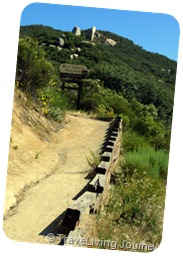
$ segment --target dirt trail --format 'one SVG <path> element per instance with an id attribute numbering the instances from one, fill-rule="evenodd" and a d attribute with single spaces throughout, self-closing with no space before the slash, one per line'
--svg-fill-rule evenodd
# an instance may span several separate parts
<path id="1" fill-rule="evenodd" d="M 27 159 L 27 162 L 21 160 L 22 165 L 24 162 L 24 172 L 17 169 L 17 175 L 11 171 L 10 165 L 7 180 L 7 205 L 8 199 L 14 197 L 16 190 L 16 186 L 22 187 L 28 181 L 33 182 L 31 186 L 27 185 L 27 190 L 21 195 L 22 199 L 19 203 L 13 215 L 7 215 L 3 224 L 4 231 L 9 238 L 18 241 L 24 241 L 38 243 L 47 243 L 45 237 L 39 234 L 47 227 L 62 213 L 66 210 L 74 198 L 88 182 L 87 175 L 90 170 L 86 156 L 90 156 L 89 149 L 95 152 L 99 151 L 104 139 L 109 123 L 91 119 L 80 116 L 74 116 L 69 114 L 65 117 L 67 121 L 63 129 L 61 129 L 52 137 L 51 142 L 47 142 L 43 141 L 40 147 L 44 148 L 44 154 L 37 155 L 32 162 Z M 13 154 L 24 154 L 21 151 L 21 146 L 14 150 L 10 155 L 10 161 L 14 167 L 19 165 Z M 24 141 L 26 148 L 32 149 L 31 143 L 28 147 Z M 26 167 L 30 170 L 26 172 Z"/>

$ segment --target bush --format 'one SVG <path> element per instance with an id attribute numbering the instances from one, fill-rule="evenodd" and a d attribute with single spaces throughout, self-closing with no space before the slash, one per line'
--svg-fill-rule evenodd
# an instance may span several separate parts
<path id="1" fill-rule="evenodd" d="M 96 224 L 96 231 L 99 238 L 109 240 L 115 241 L 120 244 L 123 240 L 132 243 L 130 244 L 138 243 L 153 244 L 155 248 L 160 244 L 162 236 L 163 215 L 165 196 L 165 182 L 160 179 L 153 179 L 147 174 L 142 176 L 138 171 L 131 173 L 122 171 L 122 172 L 114 175 L 115 184 L 112 188 L 110 198 L 108 203 L 103 210 L 99 212 Z M 138 251 L 138 249 L 136 250 L 132 248 L 131 251 Z M 128 250 L 127 248 L 122 250 Z"/>
<path id="2" fill-rule="evenodd" d="M 38 89 L 37 92 L 38 97 L 41 103 L 41 106 L 43 113 L 49 117 L 53 118 L 54 120 L 59 122 L 62 121 L 62 120 L 64 116 L 64 111 L 66 110 L 67 106 L 67 101 L 63 94 L 62 93 L 61 89 L 56 88 L 56 86 L 52 85 L 53 86 L 49 86 L 41 88 Z"/>
<path id="3" fill-rule="evenodd" d="M 150 144 L 146 138 L 136 132 L 128 130 L 128 131 L 123 132 L 122 143 L 123 148 L 128 152 L 131 151 L 137 151 L 141 148 L 146 148 L 150 147 Z"/>
<path id="4" fill-rule="evenodd" d="M 20 38 L 19 43 L 17 62 L 17 69 L 16 80 L 18 81 L 19 85 L 22 89 L 23 90 L 29 94 L 31 94 L 35 92 L 37 88 L 50 85 L 54 81 L 58 79 L 56 71 L 52 63 L 46 60 L 44 51 L 38 44 L 34 39 L 27 37 L 23 38 Z"/>
<path id="5" fill-rule="evenodd" d="M 137 150 L 135 150 L 126 154 L 125 162 L 123 166 L 124 171 L 126 169 L 132 173 L 136 170 L 140 173 L 142 174 L 146 174 L 146 173 L 152 177 L 153 178 L 157 178 L 161 177 L 162 178 L 166 178 L 167 174 L 168 166 L 168 153 L 162 150 L 157 150 L 157 151 L 152 148 L 140 148 Z"/>
<path id="6" fill-rule="evenodd" d="M 115 116 L 115 114 L 112 108 L 106 105 L 102 104 L 101 104 L 96 108 L 95 112 L 97 116 L 97 118 L 102 119 L 109 119 L 109 120 L 114 118 Z"/>

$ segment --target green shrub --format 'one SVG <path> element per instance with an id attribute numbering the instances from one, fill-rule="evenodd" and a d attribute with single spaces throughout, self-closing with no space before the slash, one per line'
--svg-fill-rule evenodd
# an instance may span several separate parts
<path id="1" fill-rule="evenodd" d="M 103 210 L 99 212 L 96 224 L 96 231 L 99 238 L 105 237 L 106 240 L 116 240 L 120 245 L 122 240 L 132 243 L 138 243 L 153 244 L 155 247 L 160 245 L 162 234 L 163 216 L 165 197 L 167 172 L 168 166 L 168 152 L 161 150 L 155 150 L 149 143 L 146 138 L 143 137 L 136 132 L 132 132 L 129 130 L 124 132 L 123 137 L 123 152 L 125 152 L 119 163 L 117 172 L 114 172 L 113 183 L 111 190 L 109 201 Z"/>
<path id="2" fill-rule="evenodd" d="M 104 104 L 99 104 L 95 111 L 95 112 L 97 116 L 97 118 L 102 119 L 111 119 L 115 117 L 115 115 L 114 110 L 110 107 Z"/>
<path id="3" fill-rule="evenodd" d="M 138 237 L 136 242 L 145 240 L 153 244 L 160 243 L 161 239 L 163 212 L 165 196 L 165 187 L 161 180 L 157 179 L 152 179 L 148 174 L 144 174 L 143 177 L 136 170 L 132 175 L 126 174 L 127 175 L 121 174 L 116 177 L 116 184 L 108 206 L 108 211 L 113 214 L 115 213 L 115 219 L 112 225 L 116 225 L 123 230 L 123 226 L 130 227 L 128 228 L 138 230 L 139 237 Z"/>
<path id="4" fill-rule="evenodd" d="M 168 153 L 162 150 L 155 150 L 152 148 L 140 148 L 137 150 L 131 151 L 127 153 L 125 158 L 125 162 L 123 165 L 123 169 L 127 169 L 131 171 L 132 172 L 135 170 L 142 174 L 147 173 L 153 178 L 157 178 L 159 177 L 166 178 L 167 174 L 168 166 Z"/>
<path id="5" fill-rule="evenodd" d="M 130 151 L 137 151 L 141 148 L 146 148 L 150 147 L 150 145 L 148 141 L 145 137 L 141 135 L 136 132 L 128 130 L 128 131 L 123 132 L 122 142 L 122 146 L 127 152 Z"/>
<path id="6" fill-rule="evenodd" d="M 43 87 L 38 89 L 37 92 L 37 94 L 42 106 L 42 109 L 43 113 L 49 117 L 53 118 L 54 120 L 59 122 L 62 121 L 62 120 L 64 116 L 64 111 L 66 110 L 67 106 L 67 101 L 63 94 L 62 93 L 61 89 L 56 88 L 56 85 L 53 84 L 52 86 Z"/>
<path id="7" fill-rule="evenodd" d="M 101 160 L 101 156 L 99 152 L 94 152 L 93 150 L 89 149 L 89 151 L 90 155 L 88 156 L 86 156 L 87 161 L 89 165 L 92 169 L 92 171 L 95 169 L 100 162 Z"/>
<path id="8" fill-rule="evenodd" d="M 122 118 L 123 128 L 123 132 L 129 129 L 130 125 L 130 118 L 127 116 L 122 114 L 118 115 Z"/>
<path id="9" fill-rule="evenodd" d="M 165 180 L 157 178 L 155 179 L 150 176 L 148 172 L 141 173 L 138 169 L 134 169 L 132 173 L 127 169 L 121 169 L 121 173 L 114 174 L 114 184 L 111 189 L 110 200 L 103 210 L 99 212 L 96 224 L 97 235 L 101 238 L 114 241 L 120 244 L 122 240 L 132 243 L 139 243 L 152 244 L 156 246 L 160 245 L 162 234 L 163 216 L 166 184 Z"/>
<path id="10" fill-rule="evenodd" d="M 18 82 L 20 87 L 26 92 L 31 95 L 35 92 L 37 88 L 45 86 L 48 86 L 54 82 L 57 78 L 57 73 L 54 67 L 51 62 L 47 61 L 44 50 L 39 46 L 37 41 L 31 38 L 27 37 L 23 38 L 20 38 L 19 43 L 17 62 L 17 68 L 16 79 Z"/>

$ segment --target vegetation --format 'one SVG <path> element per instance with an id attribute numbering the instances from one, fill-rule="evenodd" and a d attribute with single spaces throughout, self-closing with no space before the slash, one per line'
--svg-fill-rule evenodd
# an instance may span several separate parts
<path id="1" fill-rule="evenodd" d="M 106 31 L 99 31 L 101 37 L 93 43 L 86 43 L 86 31 L 82 31 L 82 36 L 76 36 L 69 32 L 65 32 L 48 27 L 39 25 L 33 25 L 31 26 L 24 26 L 20 28 L 20 36 L 21 40 L 30 37 L 37 41 L 37 43 L 42 51 L 44 51 L 45 57 L 55 68 L 55 74 L 59 80 L 58 68 L 60 63 L 68 63 L 85 65 L 90 69 L 90 73 L 89 77 L 93 79 L 100 79 L 100 82 L 104 88 L 108 88 L 124 96 L 128 100 L 135 98 L 144 105 L 153 104 L 157 110 L 158 114 L 158 118 L 162 120 L 167 125 L 171 128 L 171 120 L 173 107 L 174 91 L 176 68 L 176 62 L 171 60 L 164 56 L 158 54 L 154 54 L 146 51 L 131 41 Z M 103 42 L 105 37 L 109 37 L 118 43 L 114 46 L 105 45 Z M 70 55 L 76 52 L 79 46 L 80 49 L 79 58 L 71 60 Z M 58 47 L 58 37 L 63 38 L 65 43 L 61 51 Z M 47 74 L 46 69 L 44 75 L 51 73 L 51 69 Z M 45 69 L 49 67 L 44 65 Z M 33 45 L 31 41 L 31 49 Z M 24 70 L 20 66 L 20 70 Z M 36 82 L 39 84 L 39 80 Z"/>
<path id="2" fill-rule="evenodd" d="M 89 149 L 89 151 L 90 155 L 88 156 L 86 156 L 87 161 L 89 165 L 92 169 L 92 171 L 97 167 L 101 160 L 101 156 L 99 152 L 96 152 L 96 154 L 93 150 Z"/>
<path id="3" fill-rule="evenodd" d="M 139 135 L 135 132 L 127 131 L 123 133 L 123 137 L 122 150 L 123 153 L 117 169 L 113 172 L 113 182 L 111 185 L 111 191 L 108 204 L 103 209 L 98 212 L 96 224 L 94 232 L 92 235 L 97 236 L 101 239 L 116 241 L 117 246 L 118 249 L 134 251 L 148 251 L 149 245 L 152 245 L 152 250 L 158 247 L 161 241 L 162 228 L 163 224 L 163 213 L 165 197 L 166 180 L 168 165 L 168 152 L 164 150 L 155 150 L 143 136 Z M 140 244 L 146 245 L 145 247 L 138 249 Z M 122 244 L 127 244 L 132 246 L 123 247 Z"/>
<path id="4" fill-rule="evenodd" d="M 61 63 L 81 64 L 87 66 L 90 71 L 88 76 L 83 82 L 80 109 L 100 119 L 111 119 L 118 115 L 123 118 L 123 137 L 121 161 L 118 168 L 114 174 L 114 183 L 112 187 L 111 195 L 108 205 L 98 214 L 97 223 L 96 234 L 100 237 L 115 240 L 119 242 L 123 240 L 133 243 L 142 241 L 146 243 L 159 244 L 161 239 L 166 182 L 173 106 L 176 69 L 176 62 L 164 56 L 148 52 L 129 40 L 107 31 L 98 31 L 101 35 L 93 42 L 86 40 L 86 31 L 82 31 L 82 36 L 76 36 L 70 32 L 66 32 L 43 26 L 34 25 L 21 27 L 17 65 L 16 85 L 39 105 L 44 115 L 57 121 L 61 122 L 67 109 L 75 109 L 77 101 L 77 92 L 61 89 L 61 80 L 58 70 Z M 87 159 L 92 167 L 99 159 L 91 151 L 91 158 Z M 116 45 L 112 46 L 104 44 L 107 37 L 116 41 Z M 78 53 L 77 58 L 69 58 L 72 53 Z M 66 82 L 66 86 L 76 87 L 78 85 Z M 61 48 L 59 38 L 63 38 L 64 42 Z"/>

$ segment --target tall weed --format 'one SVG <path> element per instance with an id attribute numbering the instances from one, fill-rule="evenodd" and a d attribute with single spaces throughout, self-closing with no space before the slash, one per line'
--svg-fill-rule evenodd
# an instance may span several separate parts
<path id="1" fill-rule="evenodd" d="M 159 246 L 162 236 L 163 216 L 165 197 L 167 172 L 168 166 L 168 152 L 163 150 L 155 150 L 145 138 L 135 132 L 131 132 L 128 130 L 123 135 L 122 149 L 123 154 L 118 166 L 118 171 L 114 173 L 113 185 L 111 187 L 110 200 L 103 210 L 99 211 L 96 223 L 96 228 L 95 235 L 102 239 L 102 238 L 116 240 L 118 244 L 122 241 L 128 242 L 132 244 L 137 243 L 151 244 L 155 247 Z M 123 250 L 139 251 L 136 250 L 124 248 Z"/>
<path id="2" fill-rule="evenodd" d="M 123 165 L 123 170 L 128 169 L 132 172 L 135 170 L 142 174 L 147 173 L 153 178 L 158 178 L 160 177 L 165 179 L 167 175 L 168 165 L 168 152 L 166 152 L 162 150 L 156 150 L 152 148 L 140 148 L 137 150 L 131 151 L 126 154 L 125 161 L 122 165 Z"/>
<path id="3" fill-rule="evenodd" d="M 137 151 L 141 148 L 146 148 L 150 147 L 150 145 L 146 138 L 142 136 L 136 132 L 128 130 L 128 131 L 123 132 L 122 142 L 122 146 L 127 152 L 137 150 Z"/>

